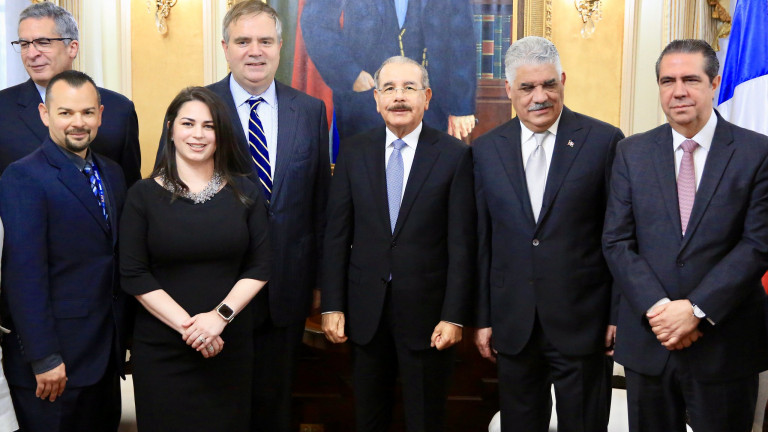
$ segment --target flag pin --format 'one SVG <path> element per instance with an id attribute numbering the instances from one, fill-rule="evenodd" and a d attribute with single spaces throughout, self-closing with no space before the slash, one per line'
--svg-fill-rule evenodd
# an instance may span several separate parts
<path id="1" fill-rule="evenodd" d="M 569 147 L 573 148 L 574 146 L 574 142 L 571 140 L 569 140 L 567 144 Z"/>

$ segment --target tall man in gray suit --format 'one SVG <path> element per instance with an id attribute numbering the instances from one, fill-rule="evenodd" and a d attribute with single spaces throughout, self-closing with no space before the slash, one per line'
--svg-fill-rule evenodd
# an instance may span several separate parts
<path id="1" fill-rule="evenodd" d="M 622 294 L 618 317 L 616 360 L 626 367 L 630 431 L 685 431 L 686 417 L 696 432 L 749 431 L 752 426 L 759 372 L 768 368 L 768 350 L 764 312 L 765 295 L 760 282 L 768 264 L 768 137 L 727 123 L 713 108 L 713 97 L 720 82 L 719 63 L 713 49 L 703 40 L 676 40 L 667 45 L 655 65 L 661 101 L 668 123 L 622 141 L 618 147 L 612 174 L 603 240 L 605 256 Z"/>
<path id="2" fill-rule="evenodd" d="M 258 0 L 249 0 L 235 4 L 224 17 L 222 45 L 232 73 L 208 87 L 222 98 L 227 107 L 243 153 L 254 167 L 253 178 L 262 187 L 268 206 L 274 266 L 271 279 L 265 290 L 255 299 L 255 307 L 263 307 L 268 301 L 268 314 L 257 312 L 258 325 L 255 342 L 256 362 L 255 366 L 253 430 L 271 432 L 287 431 L 290 427 L 290 396 L 297 350 L 300 345 L 316 279 L 325 222 L 325 210 L 330 174 L 328 130 L 324 103 L 275 80 L 282 42 L 280 20 L 274 9 Z"/>

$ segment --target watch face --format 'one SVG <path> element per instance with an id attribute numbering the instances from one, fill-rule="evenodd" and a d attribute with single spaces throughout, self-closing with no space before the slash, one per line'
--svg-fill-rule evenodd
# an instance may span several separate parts
<path id="1" fill-rule="evenodd" d="M 218 311 L 221 315 L 227 319 L 229 319 L 234 313 L 234 312 L 228 305 L 224 304 L 222 304 L 218 309 Z"/>

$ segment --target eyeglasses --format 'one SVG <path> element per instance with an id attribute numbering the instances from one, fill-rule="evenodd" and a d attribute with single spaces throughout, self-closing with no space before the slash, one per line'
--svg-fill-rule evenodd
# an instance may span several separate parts
<path id="1" fill-rule="evenodd" d="M 407 86 L 400 88 L 389 86 L 382 89 L 377 89 L 380 93 L 386 96 L 390 96 L 395 95 L 400 90 L 404 96 L 413 96 L 416 92 L 421 91 L 427 88 L 418 88 L 411 86 Z"/>
<path id="2" fill-rule="evenodd" d="M 52 48 L 52 41 L 70 41 L 74 39 L 70 38 L 38 38 L 31 41 L 23 40 L 12 41 L 11 44 L 17 53 L 26 52 L 31 44 L 40 52 L 50 52 Z"/>

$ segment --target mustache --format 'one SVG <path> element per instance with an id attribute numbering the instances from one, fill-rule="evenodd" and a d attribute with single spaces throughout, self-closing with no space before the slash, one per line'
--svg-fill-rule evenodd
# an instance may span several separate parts
<path id="1" fill-rule="evenodd" d="M 528 111 L 534 111 L 552 107 L 554 103 L 547 101 L 546 102 L 538 103 L 533 103 L 528 107 Z"/>
<path id="2" fill-rule="evenodd" d="M 74 128 L 66 130 L 65 134 L 74 134 L 83 133 L 90 134 L 91 130 L 92 129 L 86 128 Z"/>
<path id="3" fill-rule="evenodd" d="M 409 104 L 405 103 L 398 103 L 393 105 L 392 105 L 387 108 L 388 111 L 399 110 L 412 110 L 412 108 Z"/>

